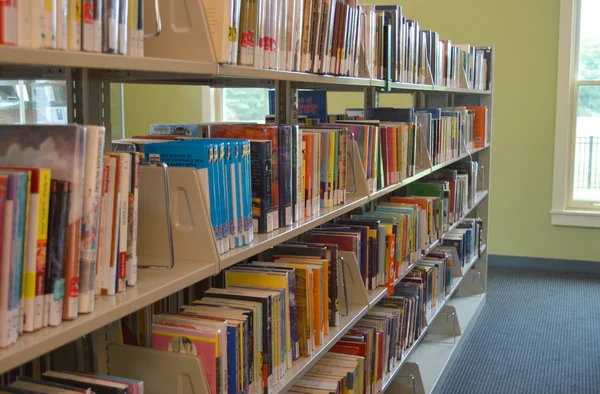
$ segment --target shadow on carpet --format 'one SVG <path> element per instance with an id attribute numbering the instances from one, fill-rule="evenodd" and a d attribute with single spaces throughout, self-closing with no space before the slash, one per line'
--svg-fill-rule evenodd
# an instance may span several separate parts
<path id="1" fill-rule="evenodd" d="M 507 268 L 489 268 L 487 302 L 479 318 L 468 334 L 439 392 L 443 394 L 499 394 L 511 393 L 538 394 L 567 394 L 600 393 L 600 275 L 548 272 Z"/>

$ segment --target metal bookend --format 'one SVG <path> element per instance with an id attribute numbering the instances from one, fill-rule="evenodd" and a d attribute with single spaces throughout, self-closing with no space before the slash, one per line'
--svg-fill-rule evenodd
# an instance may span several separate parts
<path id="1" fill-rule="evenodd" d="M 140 163 L 140 181 L 144 172 L 143 167 L 162 167 L 162 171 L 164 186 L 164 190 L 166 225 L 167 230 L 168 252 L 169 265 L 150 265 L 138 264 L 138 268 L 157 269 L 172 269 L 175 265 L 174 244 L 172 226 L 172 217 L 170 197 L 170 190 L 168 166 L 163 162 L 150 162 L 144 161 Z M 140 227 L 138 227 L 138 233 L 139 231 Z"/>

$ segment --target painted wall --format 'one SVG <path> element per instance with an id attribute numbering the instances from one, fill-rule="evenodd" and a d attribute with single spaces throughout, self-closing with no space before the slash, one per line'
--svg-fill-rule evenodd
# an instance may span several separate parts
<path id="1" fill-rule="evenodd" d="M 143 135 L 148 133 L 150 124 L 163 123 L 197 123 L 202 121 L 202 88 L 198 86 L 182 86 L 126 84 L 124 88 L 124 101 L 125 135 L 129 137 L 135 135 Z"/>

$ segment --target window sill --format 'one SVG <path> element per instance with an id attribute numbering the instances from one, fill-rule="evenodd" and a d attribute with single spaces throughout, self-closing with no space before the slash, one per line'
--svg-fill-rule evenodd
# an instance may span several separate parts
<path id="1" fill-rule="evenodd" d="M 600 228 L 600 211 L 571 210 L 550 210 L 552 225 L 565 226 Z"/>

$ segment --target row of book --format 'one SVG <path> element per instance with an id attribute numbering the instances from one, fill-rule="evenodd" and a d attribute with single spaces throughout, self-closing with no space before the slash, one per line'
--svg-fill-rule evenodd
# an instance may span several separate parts
<path id="1" fill-rule="evenodd" d="M 416 342 L 430 323 L 434 313 L 450 295 L 454 285 L 452 270 L 459 268 L 480 255 L 482 242 L 482 223 L 480 219 L 465 219 L 464 224 L 450 233 L 454 241 L 445 242 L 419 261 L 413 270 L 406 274 L 400 282 L 394 286 L 390 293 L 375 306 L 336 343 L 327 354 L 320 359 L 311 370 L 302 376 L 289 391 L 295 393 L 378 393 L 382 391 L 384 381 L 399 363 L 407 357 L 407 352 Z"/>
<path id="2" fill-rule="evenodd" d="M 205 197 L 209 203 L 211 220 L 219 251 L 223 253 L 232 248 L 247 245 L 253 240 L 253 233 L 266 233 L 320 213 L 320 208 L 329 208 L 346 203 L 346 153 L 349 140 L 348 131 L 340 127 L 325 129 L 301 128 L 297 125 L 273 125 L 197 124 L 193 125 L 152 125 L 149 135 L 114 141 L 113 150 L 143 152 L 148 162 L 161 162 L 173 167 L 194 167 L 205 179 Z"/>
<path id="3" fill-rule="evenodd" d="M 89 313 L 94 310 L 95 298 L 103 294 L 110 295 L 125 290 L 126 285 L 133 286 L 137 281 L 137 172 L 140 156 L 127 153 L 104 154 L 105 131 L 103 127 L 70 125 L 66 126 L 0 126 L 0 247 L 2 251 L 0 263 L 0 349 L 15 343 L 20 335 L 49 326 L 58 326 L 62 320 L 76 319 L 79 313 Z"/>
<path id="4" fill-rule="evenodd" d="M 430 30 L 421 30 L 418 21 L 404 17 L 401 5 L 359 5 L 353 0 L 229 0 L 224 2 L 204 0 L 207 13 L 217 16 L 208 20 L 218 62 L 268 69 L 309 72 L 313 73 L 384 79 L 400 82 L 457 87 L 464 81 L 470 89 L 489 89 L 489 65 L 491 61 L 491 50 L 487 47 L 476 47 L 469 45 L 453 45 L 450 40 L 441 40 L 438 33 Z M 431 74 L 431 82 L 426 78 Z"/>
<path id="5" fill-rule="evenodd" d="M 274 392 L 276 386 L 285 379 L 296 360 L 313 355 L 318 346 L 325 344 L 330 328 L 339 326 L 345 282 L 339 280 L 339 271 L 343 269 L 338 259 L 340 250 L 360 251 L 360 244 L 348 248 L 344 239 L 356 235 L 359 240 L 365 233 L 362 229 L 370 220 L 340 218 L 333 223 L 303 234 L 298 241 L 283 243 L 261 254 L 257 260 L 236 265 L 222 272 L 214 281 L 216 287 L 205 290 L 202 297 L 185 305 L 182 301 L 191 297 L 180 295 L 156 306 L 160 312 L 152 317 L 152 347 L 157 350 L 196 355 L 202 359 L 211 393 Z M 345 388 L 356 387 L 357 392 L 372 393 L 380 392 L 382 376 L 392 369 L 423 331 L 431 310 L 449 294 L 453 284 L 452 269 L 459 269 L 480 251 L 482 228 L 480 219 L 469 219 L 450 234 L 452 239 L 421 259 L 415 268 L 400 281 L 382 304 L 374 308 L 335 345 L 327 356 L 297 383 L 292 392 L 302 392 L 303 388 L 319 388 L 311 386 L 320 378 L 327 386 L 339 384 L 336 379 L 323 377 L 330 373 L 336 376 L 342 370 L 348 369 L 339 379 L 348 377 L 346 372 L 354 377 L 344 382 Z M 370 252 L 378 246 L 369 241 Z M 385 348 L 385 357 L 378 356 Z"/>
<path id="6" fill-rule="evenodd" d="M 397 82 L 433 85 L 459 88 L 464 83 L 469 89 L 490 90 L 490 81 L 491 47 L 477 47 L 466 44 L 452 44 L 451 40 L 442 40 L 437 32 L 429 30 L 421 30 L 419 22 L 404 16 L 401 5 L 365 5 L 367 32 L 373 32 L 371 42 L 367 41 L 367 45 L 371 44 L 373 56 L 373 78 L 390 80 Z"/>
<path id="7" fill-rule="evenodd" d="M 52 371 L 47 371 L 42 374 L 40 379 L 35 379 L 30 377 L 22 376 L 17 377 L 10 385 L 4 385 L 0 384 L 0 393 L 29 394 L 42 394 L 47 393 L 74 394 L 78 393 L 97 394 L 144 394 L 144 382 L 140 380 L 130 379 L 117 376 L 95 373 L 85 373 L 69 371 L 60 372 Z"/>
<path id="8" fill-rule="evenodd" d="M 110 53 L 140 57 L 144 57 L 144 0 L 61 0 L 35 1 L 7 0 L 0 3 L 0 45 L 9 45 L 27 48 Z"/>

